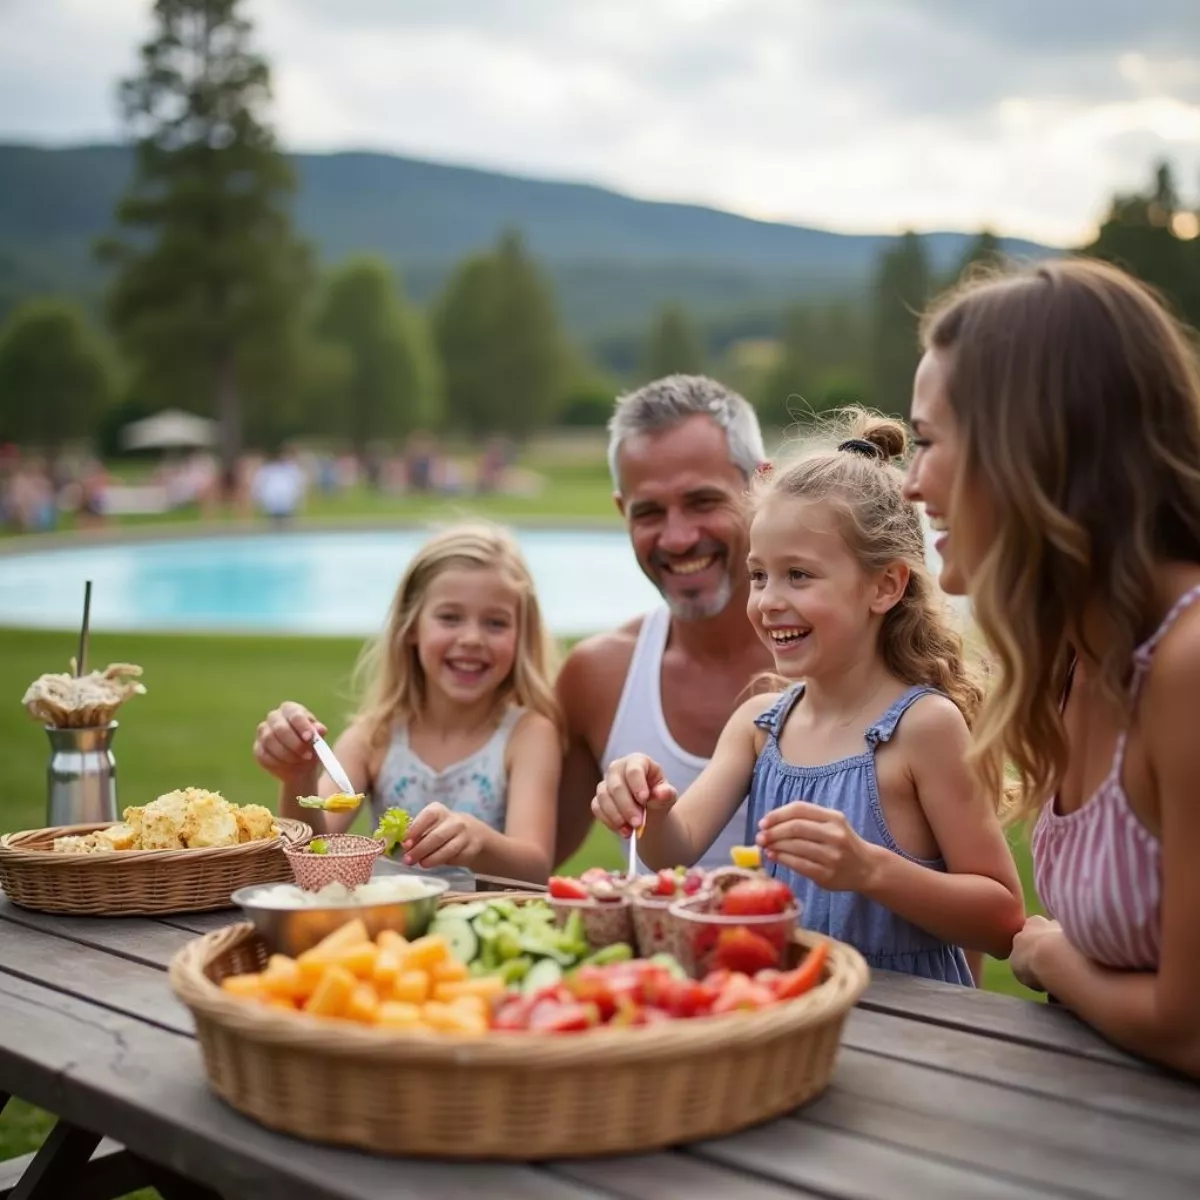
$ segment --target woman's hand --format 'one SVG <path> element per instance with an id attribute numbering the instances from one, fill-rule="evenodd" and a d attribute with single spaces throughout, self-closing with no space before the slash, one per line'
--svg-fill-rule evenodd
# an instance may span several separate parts
<path id="1" fill-rule="evenodd" d="M 760 820 L 757 841 L 768 859 L 775 861 L 831 891 L 867 891 L 874 871 L 876 849 L 859 836 L 841 812 L 798 800 L 769 812 Z"/>
<path id="2" fill-rule="evenodd" d="M 1014 975 L 1021 984 L 1035 991 L 1046 991 L 1038 975 L 1037 960 L 1054 942 L 1066 938 L 1059 923 L 1038 915 L 1028 916 L 1022 930 L 1015 936 L 1009 963 Z"/>
<path id="3" fill-rule="evenodd" d="M 407 836 L 402 843 L 405 864 L 427 868 L 448 865 L 460 865 L 470 868 L 484 847 L 488 827 L 474 817 L 448 809 L 438 801 L 422 809 L 412 821 Z"/>
<path id="4" fill-rule="evenodd" d="M 269 713 L 258 726 L 253 751 L 257 764 L 285 784 L 295 786 L 297 790 L 312 789 L 319 775 L 320 765 L 315 758 L 312 743 L 314 735 L 324 736 L 328 729 L 304 705 L 288 701 Z"/>
<path id="5" fill-rule="evenodd" d="M 667 781 L 661 767 L 645 754 L 637 753 L 613 760 L 599 785 L 591 806 L 593 814 L 600 822 L 624 837 L 631 836 L 633 830 L 644 824 L 646 808 L 669 809 L 677 799 L 676 790 Z"/>

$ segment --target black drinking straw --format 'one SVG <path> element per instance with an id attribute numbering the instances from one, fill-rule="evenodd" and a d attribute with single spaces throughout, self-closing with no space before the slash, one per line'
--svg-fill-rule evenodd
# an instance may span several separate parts
<path id="1" fill-rule="evenodd" d="M 92 585 L 92 581 L 87 580 L 85 586 L 83 617 L 80 635 L 79 650 L 76 665 L 76 676 L 80 677 L 85 673 L 89 630 L 90 608 Z"/>

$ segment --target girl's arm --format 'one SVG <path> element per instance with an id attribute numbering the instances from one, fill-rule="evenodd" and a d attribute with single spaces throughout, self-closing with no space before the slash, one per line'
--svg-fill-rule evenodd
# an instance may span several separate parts
<path id="1" fill-rule="evenodd" d="M 508 796 L 506 823 L 503 833 L 473 815 L 448 808 L 439 801 L 426 805 L 414 818 L 403 843 L 405 864 L 429 868 L 446 865 L 463 866 L 475 872 L 543 883 L 548 879 L 554 850 L 558 787 L 562 766 L 562 752 L 558 731 L 549 719 L 535 712 L 524 715 L 510 736 L 505 756 Z"/>
<path id="2" fill-rule="evenodd" d="M 763 846 L 784 863 L 828 889 L 857 891 L 947 943 L 1007 958 L 1025 917 L 1023 895 L 1015 863 L 994 809 L 965 765 L 970 733 L 957 707 L 942 697 L 924 697 L 911 707 L 901 727 L 906 759 L 911 767 L 918 798 L 948 870 L 935 871 L 858 837 L 842 813 L 803 803 L 784 806 L 764 818 Z"/>
<path id="3" fill-rule="evenodd" d="M 646 806 L 651 794 L 643 779 L 640 786 L 633 780 L 615 779 L 616 786 L 632 792 L 639 811 L 636 821 L 644 820 L 645 829 L 639 843 L 638 854 L 643 862 L 656 869 L 693 865 L 707 851 L 747 794 L 757 758 L 757 731 L 753 721 L 778 698 L 777 693 L 752 697 L 737 709 L 721 733 L 710 761 L 686 792 L 668 807 Z"/>
<path id="4" fill-rule="evenodd" d="M 490 874 L 545 884 L 553 864 L 557 822 L 557 800 L 563 757 L 559 733 L 552 721 L 540 714 L 529 712 L 519 721 L 510 738 L 507 749 L 508 769 L 508 800 L 505 827 L 503 834 L 481 823 L 481 843 L 468 866 L 477 873 Z"/>
<path id="5" fill-rule="evenodd" d="M 1176 645 L 1174 657 L 1160 651 L 1143 698 L 1141 722 L 1159 797 L 1163 872 L 1160 912 L 1160 957 L 1157 972 L 1109 971 L 1081 955 L 1054 923 L 1031 920 L 1014 947 L 1014 966 L 1116 1044 L 1200 1079 L 1200 870 L 1200 803 L 1197 799 L 1197 783 L 1200 779 L 1200 743 L 1194 727 L 1196 699 L 1200 691 L 1200 627 L 1188 628 L 1193 645 Z"/>
<path id="6" fill-rule="evenodd" d="M 340 789 L 324 770 L 320 768 L 313 791 L 300 790 L 287 781 L 282 784 L 279 811 L 282 816 L 303 821 L 312 826 L 317 833 L 338 834 L 346 832 L 356 819 L 361 809 L 344 812 L 326 812 L 316 809 L 301 808 L 296 801 L 302 796 L 313 795 L 325 797 L 338 793 Z M 340 735 L 331 747 L 355 789 L 364 795 L 370 792 L 373 782 L 370 768 L 372 748 L 361 726 L 355 723 Z"/>
<path id="7" fill-rule="evenodd" d="M 322 769 L 311 746 L 314 734 L 324 735 L 327 729 L 306 707 L 295 702 L 285 702 L 268 714 L 257 730 L 254 751 L 256 762 L 280 781 L 278 812 L 281 817 L 306 822 L 318 833 L 340 833 L 347 829 L 355 817 L 355 812 L 332 814 L 300 807 L 297 802 L 300 797 L 312 795 L 329 796 L 339 790 Z M 359 726 L 353 724 L 335 743 L 335 753 L 357 789 L 365 793 L 370 787 L 370 748 Z"/>

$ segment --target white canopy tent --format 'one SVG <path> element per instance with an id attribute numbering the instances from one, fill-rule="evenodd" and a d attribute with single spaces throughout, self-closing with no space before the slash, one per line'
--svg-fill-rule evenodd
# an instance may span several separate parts
<path id="1" fill-rule="evenodd" d="M 121 444 L 127 450 L 132 450 L 209 447 L 216 444 L 218 429 L 216 421 L 179 410 L 165 410 L 125 426 L 121 433 Z"/>

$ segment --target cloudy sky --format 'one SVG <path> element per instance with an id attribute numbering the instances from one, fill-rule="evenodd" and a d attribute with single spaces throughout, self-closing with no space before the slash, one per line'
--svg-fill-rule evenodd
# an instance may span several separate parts
<path id="1" fill-rule="evenodd" d="M 707 203 L 753 215 L 851 231 L 992 227 L 1064 245 L 1084 237 L 1101 215 L 1109 192 L 1141 186 L 1157 155 L 1175 159 L 1187 198 L 1200 200 L 1200 0 L 246 0 L 275 73 L 275 122 L 286 145 L 298 149 L 377 149 L 540 176 L 601 183 L 640 196 Z M 149 30 L 150 0 L 0 0 L 0 139 L 61 144 L 118 135 L 113 83 L 135 63 L 134 47 Z"/>

